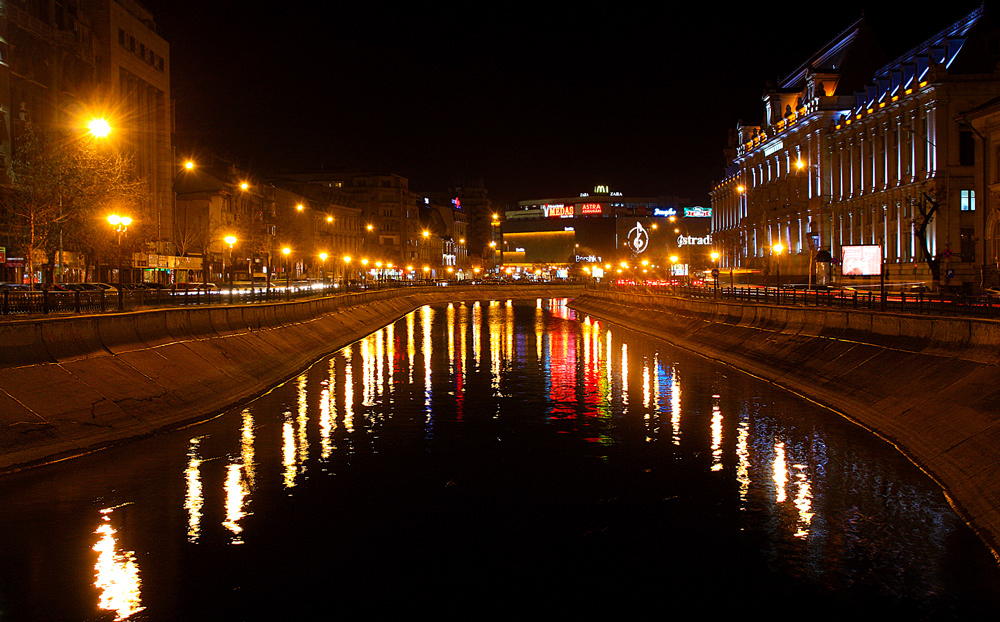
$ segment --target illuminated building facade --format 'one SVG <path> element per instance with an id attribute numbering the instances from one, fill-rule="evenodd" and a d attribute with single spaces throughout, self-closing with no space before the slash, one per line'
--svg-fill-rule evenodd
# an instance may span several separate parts
<path id="1" fill-rule="evenodd" d="M 780 242 L 787 252 L 781 259 L 781 272 L 804 281 L 811 275 L 819 283 L 837 275 L 837 269 L 815 259 L 838 258 L 843 246 L 881 244 L 888 281 L 900 283 L 933 280 L 914 227 L 935 202 L 940 206 L 927 223 L 925 236 L 930 254 L 940 261 L 939 284 L 970 289 L 983 280 L 982 250 L 977 253 L 975 240 L 982 240 L 983 218 L 977 216 L 974 182 L 975 154 L 974 132 L 961 115 L 1000 94 L 1000 77 L 994 72 L 1000 57 L 996 27 L 982 7 L 887 64 L 876 64 L 881 57 L 878 44 L 862 19 L 854 24 L 764 95 L 765 115 L 762 126 L 737 126 L 726 154 L 729 165 L 725 178 L 712 188 L 713 232 L 724 265 L 769 271 L 773 246 Z"/>
<path id="2" fill-rule="evenodd" d="M 711 210 L 703 207 L 680 207 L 688 200 L 676 197 L 628 197 L 605 186 L 597 186 L 594 191 L 568 197 L 519 201 L 519 209 L 506 212 L 498 242 L 498 263 L 507 267 L 528 268 L 542 265 L 569 267 L 577 264 L 630 262 L 645 259 L 654 263 L 667 264 L 671 255 L 679 253 L 685 264 L 706 265 L 711 239 L 708 233 Z"/>

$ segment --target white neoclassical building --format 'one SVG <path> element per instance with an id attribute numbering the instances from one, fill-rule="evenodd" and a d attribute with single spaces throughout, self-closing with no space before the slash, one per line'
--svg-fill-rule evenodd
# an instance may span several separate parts
<path id="1" fill-rule="evenodd" d="M 937 284 L 972 290 L 995 281 L 996 261 L 991 271 L 983 250 L 985 215 L 975 196 L 976 155 L 984 153 L 967 115 L 1000 94 L 1000 33 L 983 6 L 886 64 L 880 56 L 878 42 L 862 18 L 764 95 L 765 117 L 760 126 L 737 126 L 726 154 L 729 164 L 725 177 L 712 188 L 713 232 L 725 265 L 771 272 L 776 243 L 782 244 L 781 272 L 792 278 L 824 282 L 838 279 L 837 257 L 846 245 L 880 245 L 889 283 L 934 282 L 923 246 L 938 271 Z"/>

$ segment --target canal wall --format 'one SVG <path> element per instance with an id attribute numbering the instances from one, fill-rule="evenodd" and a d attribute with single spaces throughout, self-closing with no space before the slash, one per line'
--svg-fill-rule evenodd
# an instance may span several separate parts
<path id="1" fill-rule="evenodd" d="M 771 306 L 685 299 L 668 296 L 589 291 L 569 303 L 576 310 L 654 336 L 758 376 L 822 404 L 877 433 L 897 447 L 942 486 L 956 510 L 970 524 L 1000 561 L 1000 363 L 1000 321 L 927 317 L 889 313 L 807 307 Z"/>
<path id="2" fill-rule="evenodd" d="M 79 455 L 132 438 L 202 421 L 262 394 L 324 356 L 372 332 L 423 305 L 450 301 L 573 296 L 579 288 L 522 286 L 407 288 L 339 295 L 302 301 L 247 305 L 172 308 L 125 313 L 0 322 L 0 473 Z"/>

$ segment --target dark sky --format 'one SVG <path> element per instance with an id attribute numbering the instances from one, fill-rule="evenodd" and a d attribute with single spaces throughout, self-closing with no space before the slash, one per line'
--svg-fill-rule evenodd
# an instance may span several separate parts
<path id="1" fill-rule="evenodd" d="M 317 12 L 318 3 L 268 3 L 206 8 L 205 3 L 188 0 L 143 0 L 154 14 L 161 34 L 171 43 L 172 87 L 179 138 L 229 157 L 257 172 L 327 166 L 374 168 L 407 176 L 412 190 L 438 191 L 481 177 L 497 202 L 577 194 L 604 183 L 628 195 L 680 195 L 707 206 L 710 183 L 723 175 L 722 151 L 728 131 L 740 118 L 749 123 L 761 120 L 764 82 L 782 77 L 862 15 L 859 6 L 747 5 L 732 11 L 719 2 L 701 2 L 697 9 L 666 2 L 653 11 L 606 3 L 588 9 L 582 2 L 568 14 L 536 4 L 465 4 L 458 8 L 396 7 L 392 4 L 345 2 Z M 873 29 L 886 35 L 890 54 L 901 53 L 979 5 L 960 0 L 938 9 L 939 17 L 929 19 L 910 2 L 887 2 L 866 10 Z"/>

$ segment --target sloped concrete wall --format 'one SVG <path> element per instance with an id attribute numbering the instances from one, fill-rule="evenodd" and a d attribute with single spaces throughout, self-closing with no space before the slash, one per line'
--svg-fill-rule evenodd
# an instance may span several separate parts
<path id="1" fill-rule="evenodd" d="M 1000 322 L 820 308 L 750 305 L 611 292 L 588 292 L 575 298 L 569 306 L 581 312 L 604 318 L 731 365 L 818 401 L 889 440 L 942 486 L 954 506 L 1000 559 L 1000 338 Z"/>
<path id="2" fill-rule="evenodd" d="M 484 288 L 427 287 L 343 295 L 298 302 L 153 310 L 120 314 L 0 322 L 0 472 L 86 453 L 130 438 L 206 419 L 252 398 L 295 375 L 315 361 L 423 305 L 458 300 L 502 298 L 564 297 L 578 293 L 578 288 L 519 286 Z"/>

